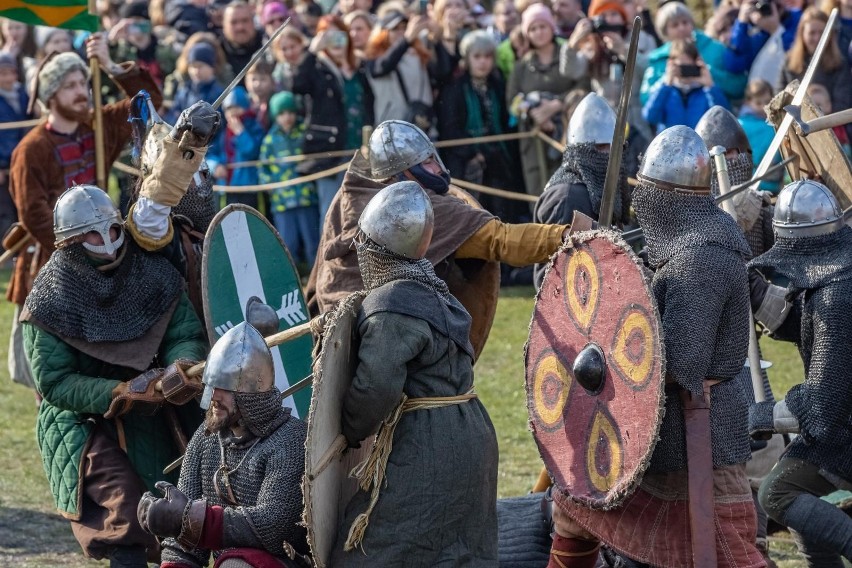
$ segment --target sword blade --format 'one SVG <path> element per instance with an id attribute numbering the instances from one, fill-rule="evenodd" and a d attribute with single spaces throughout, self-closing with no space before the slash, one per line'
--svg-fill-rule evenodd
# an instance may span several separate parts
<path id="1" fill-rule="evenodd" d="M 238 74 L 212 105 L 214 110 L 218 109 L 230 93 L 242 80 L 248 71 L 263 55 L 269 47 L 277 38 L 292 19 L 288 17 L 284 22 L 270 37 L 267 41 L 252 57 L 248 63 Z"/>
<path id="2" fill-rule="evenodd" d="M 631 33 L 631 38 L 621 91 L 615 129 L 611 146 L 598 221 L 600 227 L 607 228 L 611 226 L 615 199 L 618 188 L 624 143 L 626 136 L 625 127 L 633 83 L 638 46 L 638 41 L 641 29 L 641 19 L 637 16 L 634 20 Z"/>

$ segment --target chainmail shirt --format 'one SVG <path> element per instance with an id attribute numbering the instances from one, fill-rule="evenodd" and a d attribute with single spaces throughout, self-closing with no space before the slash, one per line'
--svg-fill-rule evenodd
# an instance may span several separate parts
<path id="1" fill-rule="evenodd" d="M 223 549 L 243 547 L 264 549 L 280 558 L 287 558 L 282 543 L 287 542 L 300 554 L 307 553 L 306 531 L 301 524 L 303 505 L 301 482 L 304 474 L 305 444 L 308 426 L 280 406 L 280 391 L 274 388 L 251 402 L 238 401 L 242 412 L 251 411 L 250 406 L 260 410 L 259 416 L 251 416 L 249 423 L 256 427 L 262 419 L 278 426 L 266 428 L 268 434 L 259 438 L 251 431 L 241 438 L 206 432 L 204 424 L 197 430 L 188 446 L 178 486 L 191 500 L 205 498 L 208 504 L 225 508 L 224 519 Z M 184 563 L 194 566 L 206 566 L 210 551 L 201 549 L 186 552 L 172 538 L 164 540 L 162 562 Z M 228 503 L 229 493 L 223 481 L 226 476 L 237 504 Z M 269 414 L 274 402 L 277 406 L 276 415 L 270 419 Z M 213 551 L 215 558 L 222 551 Z"/>
<path id="2" fill-rule="evenodd" d="M 36 319 L 51 329 L 66 337 L 94 342 L 110 342 L 129 341 L 140 337 L 159 321 L 183 290 L 183 279 L 176 269 L 163 256 L 141 250 L 131 239 L 127 239 L 123 258 L 116 268 L 108 271 L 99 270 L 79 243 L 55 251 L 43 268 L 39 271 L 25 305 Z"/>
<path id="3" fill-rule="evenodd" d="M 748 342 L 749 294 L 747 275 L 743 259 L 750 251 L 735 221 L 717 206 L 709 195 L 684 195 L 642 184 L 635 188 L 633 199 L 634 209 L 648 241 L 650 260 L 657 268 L 652 280 L 652 288 L 661 316 L 665 348 L 667 378 L 676 383 L 666 387 L 666 410 L 658 443 L 651 460 L 650 471 L 674 471 L 686 467 L 684 416 L 678 386 L 697 394 L 702 393 L 704 379 L 719 379 L 723 381 L 711 388 L 711 410 L 710 415 L 713 462 L 715 467 L 744 463 L 751 456 L 747 427 L 747 400 L 738 381 L 730 380 L 740 372 L 746 359 Z"/>
<path id="4" fill-rule="evenodd" d="M 687 195 L 653 187 L 643 182 L 634 188 L 632 199 L 633 207 L 645 237 L 648 247 L 650 264 L 659 266 L 678 253 L 703 245 L 715 244 L 722 248 L 738 252 L 745 258 L 750 254 L 748 245 L 736 223 L 731 217 L 717 206 L 710 195 Z"/>

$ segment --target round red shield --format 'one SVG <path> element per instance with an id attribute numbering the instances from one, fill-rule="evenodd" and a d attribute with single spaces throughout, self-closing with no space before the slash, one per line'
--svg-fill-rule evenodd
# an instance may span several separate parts
<path id="1" fill-rule="evenodd" d="M 527 403 L 532 431 L 545 464 L 557 488 L 576 501 L 593 508 L 608 509 L 619 505 L 638 485 L 655 446 L 664 405 L 664 361 L 660 323 L 654 298 L 646 281 L 639 260 L 616 232 L 597 231 L 573 234 L 571 244 L 563 247 L 553 258 L 536 299 L 525 356 Z"/>

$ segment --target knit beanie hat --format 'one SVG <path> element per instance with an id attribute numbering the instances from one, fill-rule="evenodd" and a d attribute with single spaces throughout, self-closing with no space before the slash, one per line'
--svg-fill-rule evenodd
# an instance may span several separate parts
<path id="1" fill-rule="evenodd" d="M 556 34 L 557 27 L 551 11 L 548 7 L 540 3 L 536 3 L 531 5 L 523 12 L 521 25 L 524 35 L 528 36 L 531 25 L 536 22 L 543 22 L 550 26 Z"/>
<path id="2" fill-rule="evenodd" d="M 248 93 L 245 88 L 241 86 L 237 86 L 227 95 L 222 105 L 223 109 L 238 107 L 248 111 L 251 105 Z"/>
<path id="3" fill-rule="evenodd" d="M 293 93 L 289 91 L 281 91 L 272 96 L 269 101 L 268 106 L 270 117 L 274 119 L 283 112 L 297 112 L 297 106 L 295 97 Z"/>
<path id="4" fill-rule="evenodd" d="M 38 72 L 35 90 L 37 94 L 37 98 L 46 105 L 53 96 L 59 89 L 63 80 L 68 73 L 78 70 L 82 72 L 88 81 L 89 77 L 89 69 L 85 62 L 75 52 L 67 52 L 65 53 L 55 53 L 47 58 Z"/>
<path id="5" fill-rule="evenodd" d="M 624 20 L 625 24 L 629 24 L 632 22 L 628 22 L 628 17 L 621 0 L 592 0 L 589 7 L 588 15 L 591 19 L 608 11 L 615 11 L 621 14 Z"/>
<path id="6" fill-rule="evenodd" d="M 216 67 L 216 52 L 213 46 L 205 42 L 200 42 L 193 45 L 189 50 L 187 56 L 187 63 L 190 64 L 197 62 L 204 63 L 214 68 Z"/>
<path id="7" fill-rule="evenodd" d="M 16 60 L 13 56 L 6 52 L 0 52 L 0 68 L 10 68 L 18 71 L 18 65 Z"/>

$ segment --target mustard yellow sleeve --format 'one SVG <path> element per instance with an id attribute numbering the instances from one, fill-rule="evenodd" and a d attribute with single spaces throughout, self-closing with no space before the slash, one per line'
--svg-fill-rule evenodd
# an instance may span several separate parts
<path id="1" fill-rule="evenodd" d="M 518 267 L 547 262 L 549 258 L 562 244 L 562 234 L 569 225 L 542 224 L 533 223 L 519 224 L 507 224 L 493 218 L 482 227 L 460 246 L 456 253 L 456 258 L 472 258 L 505 262 L 510 265 Z"/>

